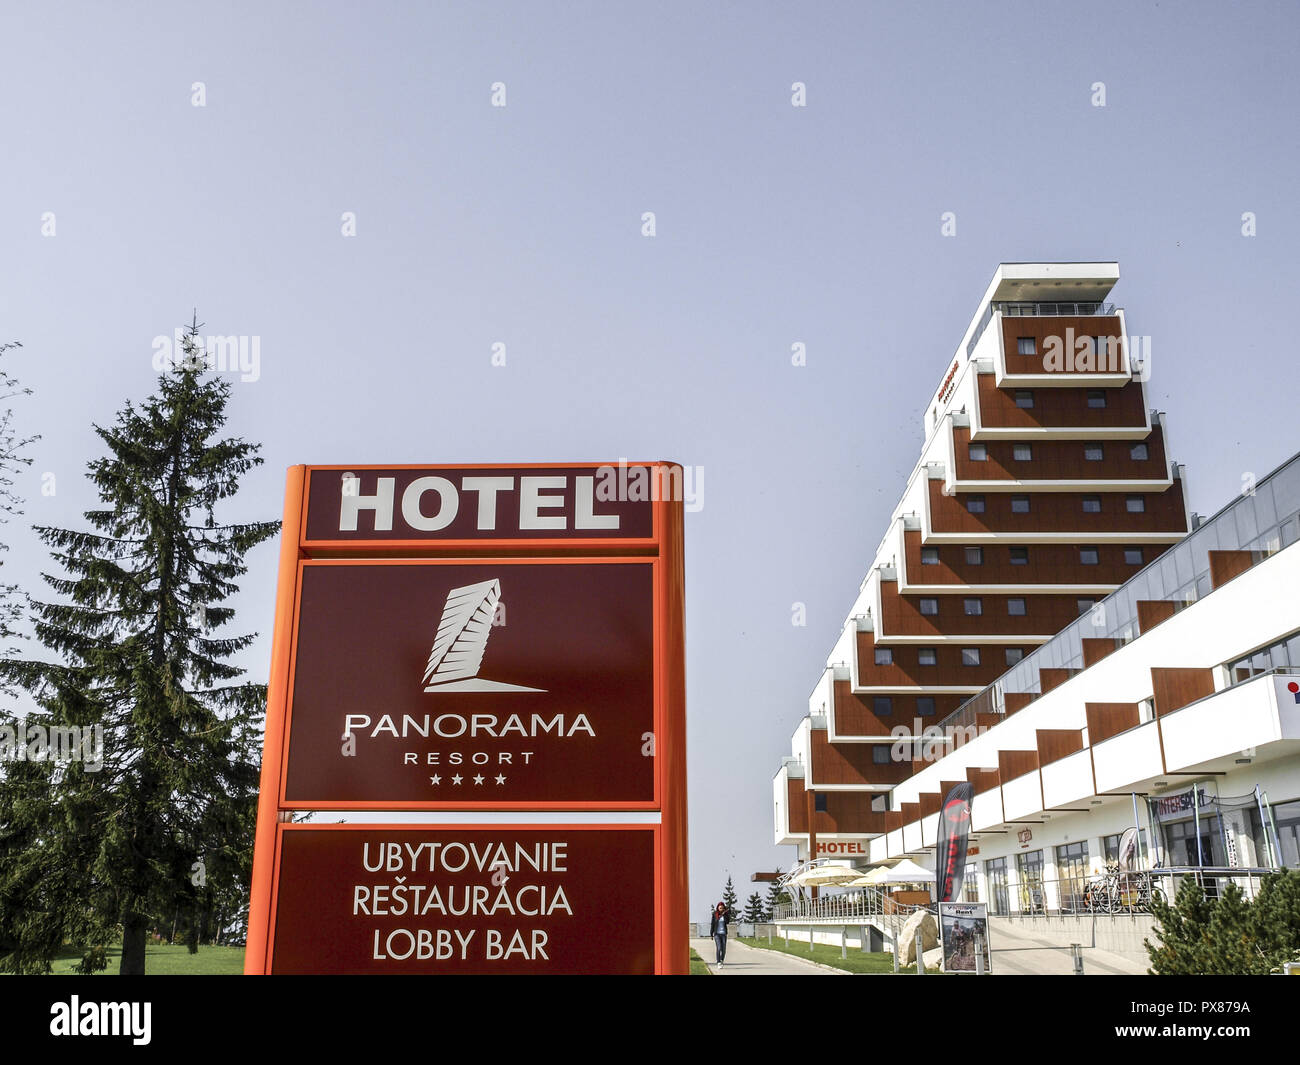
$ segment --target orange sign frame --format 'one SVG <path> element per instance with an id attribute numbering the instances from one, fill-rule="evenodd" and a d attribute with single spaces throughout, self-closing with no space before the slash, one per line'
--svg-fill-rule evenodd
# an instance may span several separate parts
<path id="1" fill-rule="evenodd" d="M 425 540 L 308 540 L 306 533 L 307 502 L 312 474 L 408 469 L 532 471 L 648 467 L 657 474 L 656 483 L 681 483 L 682 471 L 675 463 L 622 461 L 606 463 L 320 466 L 292 466 L 287 472 L 264 744 L 244 972 L 253 976 L 270 973 L 281 835 L 299 806 L 288 807 L 283 800 L 299 583 L 303 561 L 321 558 L 384 561 L 417 558 L 475 561 L 487 558 L 540 562 L 582 558 L 592 560 L 650 556 L 654 557 L 655 797 L 653 803 L 507 803 L 457 804 L 347 803 L 348 810 L 467 809 L 566 812 L 623 810 L 659 815 L 655 829 L 656 970 L 662 974 L 682 975 L 689 972 L 688 912 L 683 517 L 682 499 L 651 499 L 652 533 L 650 539 L 586 538 Z M 367 826 L 414 828 L 416 824 Z M 564 828 L 582 827 L 566 818 Z M 539 827 L 535 824 L 493 827 Z"/>

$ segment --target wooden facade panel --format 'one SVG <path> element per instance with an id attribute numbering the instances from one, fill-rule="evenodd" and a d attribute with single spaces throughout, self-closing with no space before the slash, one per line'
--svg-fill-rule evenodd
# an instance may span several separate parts
<path id="1" fill-rule="evenodd" d="M 975 668 L 962 665 L 961 647 L 937 642 L 933 648 L 935 665 L 920 665 L 920 646 L 913 644 L 881 644 L 889 649 L 892 660 L 889 665 L 877 665 L 875 659 L 876 640 L 874 632 L 857 632 L 858 687 L 910 687 L 961 686 L 979 688 L 992 683 L 1006 670 L 1005 647 L 1020 647 L 1027 653 L 1031 645 L 1023 646 L 1019 644 L 989 645 L 988 654 L 981 654 L 981 664 Z M 962 695 L 950 696 L 934 695 L 938 715 L 942 716 L 958 706 L 968 696 Z M 908 718 L 916 699 L 901 696 Z"/>
<path id="2" fill-rule="evenodd" d="M 923 715 L 917 700 L 922 696 L 893 694 L 881 697 L 870 694 L 854 694 L 850 681 L 834 681 L 833 686 L 833 703 L 832 710 L 837 735 L 859 737 L 892 736 L 894 728 L 903 727 L 909 734 L 915 731 L 915 722 L 920 719 L 922 727 L 935 724 L 958 707 L 967 696 L 960 694 L 934 694 L 935 713 Z M 891 712 L 887 714 L 877 713 L 878 698 L 888 698 Z"/>
<path id="3" fill-rule="evenodd" d="M 1067 594 L 1010 595 L 985 593 L 977 589 L 935 595 L 899 594 L 897 581 L 882 581 L 880 585 L 881 603 L 878 638 L 883 642 L 891 636 L 969 635 L 974 636 L 1051 636 L 1079 617 L 1079 596 Z M 995 646 L 998 653 L 990 655 L 1001 668 L 989 679 L 995 679 L 1006 669 L 1004 649 L 1008 646 L 1020 646 L 1027 654 L 1034 644 L 1014 644 L 1009 641 Z M 921 599 L 936 599 L 937 614 L 922 614 Z M 1009 599 L 1024 599 L 1025 614 L 1010 614 Z M 964 600 L 980 599 L 980 614 L 967 614 Z M 985 656 L 981 653 L 979 666 L 959 667 L 973 677 L 979 675 Z M 1097 599 L 1094 594 L 1084 598 Z"/>
<path id="4" fill-rule="evenodd" d="M 809 787 L 816 788 L 820 785 L 836 785 L 866 783 L 879 785 L 900 783 L 913 773 L 913 762 L 895 760 L 893 744 L 856 743 L 834 744 L 829 741 L 827 731 L 820 729 L 810 731 L 812 764 L 809 771 Z M 877 757 L 889 757 L 887 762 L 876 762 Z"/>
<path id="5" fill-rule="evenodd" d="M 1213 670 L 1208 668 L 1167 668 L 1151 667 L 1151 673 L 1155 706 L 1157 716 L 1164 716 L 1215 692 Z"/>
<path id="6" fill-rule="evenodd" d="M 931 529 L 941 534 L 1046 533 L 1183 533 L 1187 532 L 1187 519 L 1183 502 L 1181 481 L 1177 480 L 1162 492 L 1137 492 L 1131 494 L 1144 496 L 1143 512 L 1128 512 L 1125 492 L 1091 493 L 1086 491 L 1029 493 L 1029 513 L 1012 512 L 1014 493 L 1000 492 L 983 493 L 985 510 L 981 513 L 971 513 L 968 508 L 970 495 L 980 494 L 959 492 L 952 496 L 944 496 L 941 480 L 931 478 L 928 482 Z M 1083 512 L 1083 496 L 1098 494 L 1100 511 L 1093 513 Z M 1092 571 L 1096 567 L 1079 565 L 1081 569 Z"/>
<path id="7" fill-rule="evenodd" d="M 818 835 L 883 833 L 886 829 L 887 812 L 871 810 L 872 794 L 864 792 L 823 792 L 827 809 L 823 811 L 815 811 L 815 825 Z M 793 778 L 787 781 L 787 808 L 789 812 L 789 832 L 794 833 L 808 833 L 807 796 L 803 779 Z"/>
<path id="8" fill-rule="evenodd" d="M 967 779 L 973 786 L 974 793 L 978 795 L 998 787 L 1001 782 L 1000 770 L 976 767 L 968 767 L 966 771 Z"/>
<path id="9" fill-rule="evenodd" d="M 1160 425 L 1155 425 L 1143 440 L 1105 440 L 1088 442 L 1102 444 L 1103 456 L 1100 461 L 1085 459 L 1084 440 L 1048 440 L 1024 441 L 1032 448 L 1029 460 L 1017 460 L 1014 452 L 1019 442 L 1008 440 L 994 440 L 982 443 L 987 457 L 981 461 L 970 457 L 970 427 L 954 426 L 952 430 L 955 462 L 955 478 L 960 481 L 997 481 L 1030 482 L 1037 480 L 1086 480 L 1097 481 L 1120 480 L 1166 480 L 1170 477 Z M 1147 454 L 1145 459 L 1133 459 L 1133 445 L 1145 442 Z"/>
<path id="10" fill-rule="evenodd" d="M 1139 633 L 1146 633 L 1162 622 L 1172 617 L 1177 609 L 1172 601 L 1158 601 L 1138 600 L 1136 604 L 1138 616 Z"/>
<path id="11" fill-rule="evenodd" d="M 1114 637 L 1093 638 L 1085 637 L 1081 639 L 1083 661 L 1086 668 L 1100 661 L 1113 652 L 1120 646 Z"/>
<path id="12" fill-rule="evenodd" d="M 1083 739 L 1082 730 L 1074 729 L 1040 729 L 1035 731 L 1040 766 L 1049 764 L 1083 750 Z"/>
<path id="13" fill-rule="evenodd" d="M 1037 769 L 1039 765 L 1038 750 L 998 750 L 998 756 L 1000 777 L 1002 781 L 1009 781 Z"/>
<path id="14" fill-rule="evenodd" d="M 1076 669 L 1058 668 L 1044 668 L 1039 670 L 1040 686 L 1040 693 L 1045 694 L 1058 686 L 1080 671 Z"/>
<path id="15" fill-rule="evenodd" d="M 1085 706 L 1090 745 L 1095 745 L 1138 725 L 1140 720 L 1138 703 L 1097 703 L 1087 702 Z"/>
<path id="16" fill-rule="evenodd" d="M 1088 426 L 1111 428 L 1139 428 L 1147 425 L 1145 402 L 1141 383 L 1137 381 L 1107 391 L 1107 407 L 1103 409 L 1088 408 L 1086 388 L 1055 387 L 1034 389 L 1034 407 L 1026 409 L 1016 406 L 1015 389 L 998 389 L 993 373 L 979 373 L 977 382 L 981 424 L 990 428 L 1070 428 Z"/>
<path id="17" fill-rule="evenodd" d="M 1149 543 L 1137 545 L 1098 544 L 1098 565 L 1086 567 L 1080 563 L 1078 544 L 1021 544 L 1028 560 L 1022 564 L 1012 564 L 1012 544 L 981 544 L 981 562 L 975 563 L 967 561 L 966 544 L 926 545 L 938 553 L 938 563 L 923 564 L 920 530 L 909 530 L 904 532 L 905 572 L 909 585 L 1002 585 L 1073 584 L 1114 588 L 1128 580 L 1144 566 L 1156 560 L 1170 545 Z M 1130 546 L 1142 552 L 1141 562 L 1129 563 L 1124 553 Z"/>
<path id="18" fill-rule="evenodd" d="M 1006 692 L 1003 695 L 1005 714 L 1010 715 L 1023 709 L 1038 697 L 1038 693 L 1026 692 L 1028 693 Z"/>
<path id="19" fill-rule="evenodd" d="M 1046 374 L 1086 382 L 1089 377 L 1101 374 L 1125 374 L 1129 372 L 1127 348 L 1118 316 L 1023 317 L 1006 315 L 1002 320 L 1004 364 L 1008 374 Z M 1036 351 L 1031 355 L 1018 353 L 1020 338 L 1033 339 Z M 1084 338 L 1101 338 L 1099 343 L 1080 343 Z"/>
<path id="20" fill-rule="evenodd" d="M 1217 589 L 1235 577 L 1247 571 L 1254 563 L 1254 553 L 1248 550 L 1210 550 L 1208 554 L 1212 589 Z"/>

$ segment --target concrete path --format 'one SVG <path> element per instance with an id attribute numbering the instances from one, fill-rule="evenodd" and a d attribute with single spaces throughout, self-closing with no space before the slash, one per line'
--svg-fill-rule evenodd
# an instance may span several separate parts
<path id="1" fill-rule="evenodd" d="M 1001 924 L 990 931 L 992 975 L 1073 975 L 1073 959 L 1070 948 L 1052 944 L 1049 940 L 1036 937 L 1018 928 L 1011 928 Z M 1130 956 L 1084 946 L 1083 953 L 1084 975 L 1145 975 L 1149 963 L 1140 962 Z"/>
<path id="2" fill-rule="evenodd" d="M 725 964 L 720 967 L 714 964 L 716 950 L 712 938 L 694 938 L 690 940 L 691 946 L 706 963 L 711 973 L 718 975 L 851 975 L 820 967 L 799 958 L 776 951 L 752 948 L 733 939 L 728 940 Z"/>

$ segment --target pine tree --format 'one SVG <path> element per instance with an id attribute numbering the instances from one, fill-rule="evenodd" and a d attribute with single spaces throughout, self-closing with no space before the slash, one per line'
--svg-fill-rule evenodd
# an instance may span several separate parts
<path id="1" fill-rule="evenodd" d="M 1157 975 L 1194 974 L 1202 971 L 1204 946 L 1204 939 L 1214 905 L 1194 878 L 1188 876 L 1179 885 L 1174 902 L 1171 904 L 1158 894 L 1153 895 L 1151 910 L 1158 926 L 1155 933 L 1161 944 L 1155 947 L 1150 940 L 1143 940 L 1151 960 L 1151 972 Z"/>
<path id="2" fill-rule="evenodd" d="M 48 971 L 48 960 L 66 939 L 86 949 L 85 968 L 93 969 L 110 937 L 121 935 L 121 974 L 142 974 L 148 931 L 192 926 L 192 947 L 202 926 L 234 915 L 215 913 L 247 884 L 258 780 L 257 747 L 265 687 L 239 680 L 244 672 L 227 661 L 256 637 L 220 635 L 234 614 L 224 603 L 236 592 L 247 551 L 276 533 L 278 522 L 218 524 L 217 506 L 236 494 L 241 477 L 260 462 L 257 446 L 236 438 L 220 439 L 231 389 L 229 381 L 205 372 L 196 321 L 184 339 L 185 356 L 161 376 L 156 393 L 138 408 L 128 402 L 111 428 L 94 427 L 108 453 L 88 466 L 104 507 L 84 514 L 92 530 L 36 529 L 67 576 L 43 576 L 61 602 L 33 602 L 35 635 L 60 661 L 13 661 L 4 670 L 33 694 L 42 712 L 27 719 L 52 727 L 102 728 L 102 767 L 85 760 L 19 762 L 0 794 L 0 941 L 0 965 L 11 971 Z"/>
<path id="3" fill-rule="evenodd" d="M 733 883 L 732 877 L 728 875 L 721 901 L 726 905 L 728 915 L 731 920 L 739 919 L 738 898 Z"/>
<path id="4" fill-rule="evenodd" d="M 781 888 L 779 880 L 775 879 L 770 881 L 766 901 L 766 907 L 765 920 L 769 921 L 773 919 L 775 909 L 779 905 L 788 904 L 791 900 L 789 894 Z M 779 875 L 781 871 L 779 867 L 775 872 Z"/>
<path id="5" fill-rule="evenodd" d="M 15 477 L 22 467 L 30 465 L 32 460 L 26 453 L 29 446 L 39 438 L 35 436 L 21 437 L 14 427 L 12 408 L 6 408 L 0 416 L 0 524 L 6 524 L 10 517 L 21 515 L 22 500 L 15 491 Z M 10 657 L 16 652 L 10 642 L 15 634 L 14 627 L 21 618 L 22 608 L 16 585 L 0 582 L 0 657 Z M 0 402 L 6 402 L 18 396 L 31 395 L 30 390 L 20 386 L 15 378 L 4 369 L 0 369 Z M 21 342 L 0 343 L 0 356 L 21 347 Z M 0 543 L 0 551 L 8 550 L 8 543 Z"/>
<path id="6" fill-rule="evenodd" d="M 746 903 L 743 919 L 748 922 L 761 923 L 766 919 L 762 898 L 759 892 L 755 891 L 749 897 Z"/>

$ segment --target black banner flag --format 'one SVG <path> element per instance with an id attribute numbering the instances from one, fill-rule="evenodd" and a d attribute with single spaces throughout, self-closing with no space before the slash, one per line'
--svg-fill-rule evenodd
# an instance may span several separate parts
<path id="1" fill-rule="evenodd" d="M 937 902 L 949 902 L 957 900 L 960 896 L 965 869 L 973 790 L 970 782 L 962 782 L 953 787 L 945 799 L 941 809 L 937 832 Z"/>

